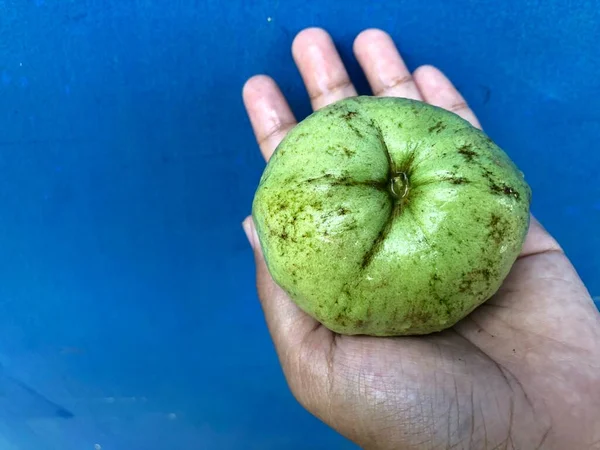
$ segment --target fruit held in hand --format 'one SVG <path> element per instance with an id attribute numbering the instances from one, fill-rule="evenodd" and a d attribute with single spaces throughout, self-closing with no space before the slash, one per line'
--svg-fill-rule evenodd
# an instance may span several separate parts
<path id="1" fill-rule="evenodd" d="M 333 331 L 343 334 L 362 334 L 379 336 L 425 334 L 448 328 L 464 317 L 496 292 L 519 254 L 528 228 L 531 191 L 521 173 L 507 155 L 483 133 L 455 114 L 421 102 L 396 98 L 358 97 L 340 101 L 313 113 L 292 130 L 279 146 L 265 169 L 253 202 L 253 215 L 268 268 L 274 280 L 300 308 Z"/>

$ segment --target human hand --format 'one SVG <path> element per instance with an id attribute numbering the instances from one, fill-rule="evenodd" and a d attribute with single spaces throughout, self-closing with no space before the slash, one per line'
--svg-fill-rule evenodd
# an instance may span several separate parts
<path id="1" fill-rule="evenodd" d="M 425 336 L 390 338 L 336 335 L 301 311 L 269 275 L 251 217 L 243 223 L 255 253 L 258 291 L 266 320 L 287 380 L 294 395 L 305 408 L 351 440 L 368 449 L 431 448 L 454 448 L 579 449 L 600 448 L 600 316 L 579 276 L 554 239 L 533 218 L 520 256 L 498 293 L 451 329 Z M 389 36 L 380 30 L 366 30 L 355 39 L 354 50 L 375 95 L 408 97 L 448 109 L 479 127 L 478 121 L 457 90 L 440 71 L 430 66 L 419 67 L 411 76 Z M 306 29 L 297 36 L 291 48 L 315 110 L 356 93 L 329 35 L 321 29 Z M 267 161 L 281 140 L 297 122 L 276 83 L 264 75 L 250 78 L 243 89 L 244 101 L 263 156 Z"/>

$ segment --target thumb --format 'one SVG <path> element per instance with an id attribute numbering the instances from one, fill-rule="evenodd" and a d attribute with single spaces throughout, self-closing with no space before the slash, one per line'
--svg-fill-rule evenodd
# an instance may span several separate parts
<path id="1" fill-rule="evenodd" d="M 283 289 L 278 286 L 270 275 L 262 250 L 256 229 L 251 216 L 244 220 L 242 225 L 254 253 L 256 268 L 256 279 L 258 294 L 268 327 L 281 361 L 285 365 L 285 355 L 298 344 L 319 325 L 317 321 L 305 313 L 296 306 Z"/>
<path id="2" fill-rule="evenodd" d="M 284 290 L 277 285 L 269 273 L 252 218 L 248 217 L 242 224 L 254 252 L 257 273 L 256 278 L 259 297 L 269 330 L 285 377 L 294 396 L 308 411 L 323 419 L 328 414 L 324 407 L 328 394 L 328 383 L 335 347 L 335 335 L 317 321 L 297 307 Z"/>
<path id="3" fill-rule="evenodd" d="M 556 251 L 557 252 L 562 252 L 561 247 L 553 237 L 548 233 L 537 219 L 531 215 L 530 218 L 530 224 L 528 232 L 519 257 L 523 258 L 528 256 Z"/>

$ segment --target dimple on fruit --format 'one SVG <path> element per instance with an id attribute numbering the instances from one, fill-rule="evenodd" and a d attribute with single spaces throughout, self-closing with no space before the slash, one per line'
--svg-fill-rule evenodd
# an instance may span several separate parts
<path id="1" fill-rule="evenodd" d="M 301 309 L 334 332 L 380 336 L 428 334 L 450 327 L 492 296 L 506 277 L 521 250 L 528 229 L 531 191 L 522 174 L 508 156 L 486 134 L 451 112 L 420 102 L 407 99 L 364 96 L 346 99 L 315 112 L 295 127 L 279 145 L 264 171 L 253 202 L 253 216 L 267 265 L 273 279 Z"/>

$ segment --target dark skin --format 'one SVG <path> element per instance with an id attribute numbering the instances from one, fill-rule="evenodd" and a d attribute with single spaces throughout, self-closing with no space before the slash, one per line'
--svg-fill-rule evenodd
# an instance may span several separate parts
<path id="1" fill-rule="evenodd" d="M 310 412 L 365 449 L 591 449 L 600 448 L 600 316 L 586 288 L 558 244 L 534 217 L 521 253 L 510 274 L 496 295 L 451 329 L 427 336 L 387 338 L 336 335 L 299 310 L 269 276 L 251 218 L 244 220 L 244 228 L 254 249 L 259 297 L 287 381 L 296 398 Z M 354 50 L 375 95 L 407 97 L 444 107 L 480 127 L 476 117 L 448 79 L 435 67 L 423 66 L 410 74 L 389 35 L 379 30 L 365 30 L 355 39 Z M 306 29 L 296 37 L 291 49 L 315 110 L 356 93 L 329 35 L 321 29 Z M 244 85 L 243 97 L 261 152 L 267 161 L 279 142 L 297 122 L 276 83 L 266 76 L 255 76 Z"/>

